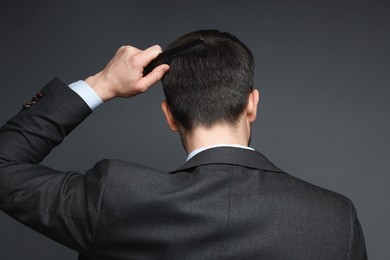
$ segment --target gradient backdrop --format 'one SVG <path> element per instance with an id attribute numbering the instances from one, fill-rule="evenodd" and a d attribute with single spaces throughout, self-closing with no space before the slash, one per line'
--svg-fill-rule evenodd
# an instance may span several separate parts
<path id="1" fill-rule="evenodd" d="M 129 44 L 143 49 L 156 43 L 164 46 L 182 34 L 198 29 L 215 28 L 233 33 L 251 48 L 256 60 L 256 86 L 261 92 L 260 115 L 253 127 L 252 146 L 266 155 L 278 166 L 293 175 L 312 183 L 338 192 L 352 199 L 356 207 L 365 235 L 369 259 L 390 259 L 390 193 L 389 189 L 390 175 L 390 119 L 390 6 L 389 1 L 195 1 L 52 1 L 1 1 L 0 6 L 0 107 L 0 124 L 4 123 L 20 109 L 22 105 L 53 77 L 57 76 L 65 82 L 70 83 L 99 71 L 121 45 Z M 120 99 L 103 104 L 42 163 L 65 171 L 74 169 L 84 172 L 102 158 L 114 158 L 127 160 L 170 171 L 182 164 L 185 158 L 178 136 L 168 130 L 160 110 L 160 102 L 163 98 L 162 85 L 158 84 L 147 93 L 130 100 Z M 64 247 L 21 225 L 0 211 L 0 259 L 76 259 L 77 253 Z"/>

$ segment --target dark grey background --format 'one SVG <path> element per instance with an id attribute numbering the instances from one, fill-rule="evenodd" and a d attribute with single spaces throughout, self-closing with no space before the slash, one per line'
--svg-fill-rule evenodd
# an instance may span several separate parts
<path id="1" fill-rule="evenodd" d="M 254 124 L 252 146 L 270 158 L 276 165 L 295 176 L 345 195 L 354 201 L 364 231 L 369 259 L 390 259 L 389 157 L 390 153 L 389 97 L 390 70 L 390 5 L 388 1 L 305 1 L 198 1 L 194 2 L 174 1 L 2 1 L 0 5 L 0 71 L 1 75 L 0 118 L 1 124 L 18 111 L 23 104 L 55 75 L 69 84 L 99 71 L 121 45 L 128 44 L 143 48 L 156 44 L 165 45 L 184 33 L 203 28 L 216 28 L 233 33 L 252 49 L 257 64 L 255 85 L 262 92 L 258 121 Z M 43 163 L 64 170 L 76 169 L 84 172 L 101 158 L 115 158 L 133 161 L 165 170 L 175 169 L 186 159 L 178 137 L 169 131 L 160 111 L 160 102 L 163 98 L 162 86 L 158 84 L 147 93 L 130 100 L 119 99 L 104 104 L 78 128 Z M 26 228 L 0 212 L 0 259 L 76 259 L 76 253 Z"/>

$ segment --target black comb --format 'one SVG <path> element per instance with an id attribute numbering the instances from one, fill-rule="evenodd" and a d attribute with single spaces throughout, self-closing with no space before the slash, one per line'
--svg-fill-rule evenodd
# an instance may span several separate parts
<path id="1" fill-rule="evenodd" d="M 206 47 L 204 43 L 203 39 L 200 38 L 183 45 L 170 49 L 161 53 L 144 68 L 143 75 L 145 76 L 148 74 L 156 67 L 163 64 L 170 64 L 170 62 L 178 57 L 191 56 L 204 56 L 206 53 Z"/>

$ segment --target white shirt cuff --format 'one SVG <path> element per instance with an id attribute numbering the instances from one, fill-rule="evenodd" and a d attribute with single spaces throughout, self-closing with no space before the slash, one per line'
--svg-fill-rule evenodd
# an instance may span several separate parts
<path id="1" fill-rule="evenodd" d="M 73 83 L 68 86 L 79 95 L 86 103 L 90 108 L 92 110 L 96 109 L 99 105 L 103 103 L 103 102 L 93 89 L 85 82 L 83 80 L 79 80 L 79 81 Z"/>

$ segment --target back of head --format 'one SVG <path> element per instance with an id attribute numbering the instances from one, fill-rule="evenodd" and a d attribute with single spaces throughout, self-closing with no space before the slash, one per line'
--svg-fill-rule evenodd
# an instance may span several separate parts
<path id="1" fill-rule="evenodd" d="M 228 33 L 215 30 L 200 30 L 182 36 L 167 46 L 166 50 L 182 45 L 197 39 L 202 38 L 207 50 L 207 54 L 203 56 L 192 56 L 178 57 L 171 62 L 169 71 L 162 80 L 164 91 L 168 105 L 175 120 L 187 131 L 199 126 L 210 128 L 217 124 L 222 124 L 226 123 L 233 124 L 237 121 L 242 113 L 245 109 L 248 95 L 253 90 L 254 64 L 254 59 L 249 49 L 235 37 Z"/>

